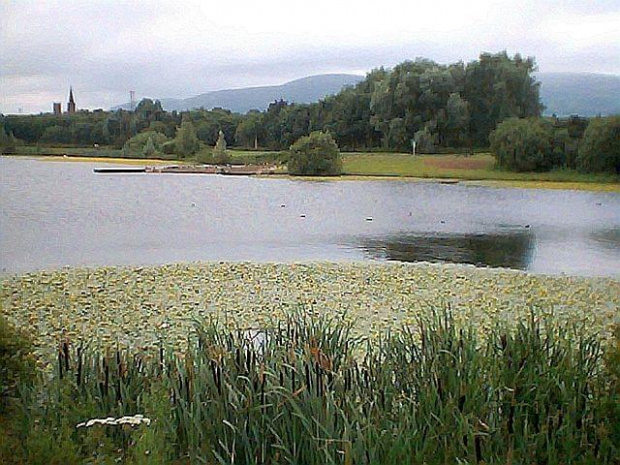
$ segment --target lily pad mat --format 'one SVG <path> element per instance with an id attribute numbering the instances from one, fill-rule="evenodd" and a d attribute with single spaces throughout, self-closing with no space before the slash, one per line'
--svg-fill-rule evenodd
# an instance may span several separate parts
<path id="1" fill-rule="evenodd" d="M 549 277 L 502 269 L 482 269 L 471 266 L 364 262 L 360 263 L 302 263 L 298 264 L 216 263 L 177 264 L 151 267 L 76 269 L 36 272 L 18 276 L 4 276 L 0 282 L 2 310 L 15 324 L 29 328 L 40 354 L 51 355 L 63 337 L 74 343 L 83 340 L 130 347 L 147 348 L 157 345 L 160 338 L 179 346 L 185 345 L 196 321 L 215 316 L 235 327 L 260 329 L 269 326 L 270 322 L 292 310 L 310 312 L 318 318 L 325 314 L 340 315 L 353 323 L 355 334 L 371 337 L 405 323 L 414 323 L 417 314 L 449 306 L 458 321 L 473 321 L 483 334 L 498 319 L 513 322 L 527 317 L 533 307 L 543 314 L 552 314 L 567 324 L 576 323 L 583 324 L 604 339 L 608 337 L 613 324 L 620 322 L 620 281 L 609 278 Z"/>

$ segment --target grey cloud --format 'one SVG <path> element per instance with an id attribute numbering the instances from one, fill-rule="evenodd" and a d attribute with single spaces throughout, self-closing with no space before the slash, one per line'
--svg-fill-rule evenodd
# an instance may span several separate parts
<path id="1" fill-rule="evenodd" d="M 392 66 L 404 60 L 423 56 L 442 63 L 473 60 L 483 51 L 495 52 L 503 50 L 536 56 L 541 71 L 579 71 L 620 73 L 620 48 L 616 43 L 600 44 L 574 50 L 550 39 L 543 28 L 546 21 L 560 14 L 584 15 L 618 13 L 620 6 L 616 0 L 591 2 L 558 0 L 543 2 L 529 0 L 516 4 L 507 12 L 497 5 L 489 11 L 489 23 L 463 26 L 454 31 L 442 31 L 422 37 L 415 33 L 415 20 L 409 33 L 404 30 L 399 40 L 387 45 L 379 33 L 371 41 L 359 46 L 340 42 L 336 30 L 330 45 L 313 44 L 310 37 L 280 37 L 278 42 L 273 34 L 244 33 L 243 28 L 235 24 L 234 13 L 225 7 L 214 9 L 213 14 L 227 15 L 216 24 L 206 17 L 198 30 L 179 31 L 180 39 L 166 29 L 168 17 L 174 22 L 182 14 L 192 13 L 195 6 L 184 6 L 170 2 L 78 2 L 62 1 L 0 3 L 0 111 L 13 112 L 21 105 L 27 111 L 48 111 L 51 106 L 50 95 L 64 96 L 69 86 L 74 85 L 79 106 L 93 108 L 111 106 L 126 100 L 128 90 L 136 90 L 138 95 L 158 98 L 191 96 L 207 91 L 235 87 L 277 84 L 306 75 L 333 72 L 369 71 L 380 66 Z M 249 48 L 244 51 L 244 39 Z"/>

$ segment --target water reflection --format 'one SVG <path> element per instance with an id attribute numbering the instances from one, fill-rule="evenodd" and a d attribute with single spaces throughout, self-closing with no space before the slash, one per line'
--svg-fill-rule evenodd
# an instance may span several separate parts
<path id="1" fill-rule="evenodd" d="M 502 267 L 525 270 L 529 269 L 532 260 L 534 247 L 534 235 L 528 232 L 515 231 L 508 233 L 459 234 L 401 234 L 369 239 L 362 239 L 358 246 L 374 259 L 389 260 L 408 262 L 445 262 L 471 264 L 479 266 Z"/>
<path id="2" fill-rule="evenodd" d="M 592 233 L 592 238 L 596 241 L 598 245 L 613 252 L 618 253 L 620 252 L 620 228 L 608 228 L 610 229 L 597 230 Z"/>

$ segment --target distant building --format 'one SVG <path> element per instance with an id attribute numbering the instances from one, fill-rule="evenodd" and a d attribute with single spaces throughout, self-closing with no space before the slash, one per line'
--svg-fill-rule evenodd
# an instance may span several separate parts
<path id="1" fill-rule="evenodd" d="M 76 104 L 74 100 L 73 92 L 72 91 L 72 86 L 70 89 L 69 100 L 67 106 L 67 113 L 70 114 L 75 114 L 76 112 Z"/>
<path id="2" fill-rule="evenodd" d="M 61 103 L 59 102 L 54 102 L 53 105 L 53 111 L 54 115 L 60 115 L 62 114 L 62 110 Z"/>

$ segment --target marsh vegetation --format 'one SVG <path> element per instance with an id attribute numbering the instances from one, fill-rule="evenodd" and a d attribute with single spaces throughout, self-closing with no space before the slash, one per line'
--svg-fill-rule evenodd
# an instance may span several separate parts
<path id="1" fill-rule="evenodd" d="M 8 463 L 184 463 L 243 463 L 364 464 L 413 463 L 616 464 L 620 451 L 620 385 L 614 344 L 606 347 L 581 324 L 561 325 L 551 317 L 531 310 L 525 319 L 513 325 L 497 322 L 482 339 L 474 323 L 458 325 L 445 307 L 417 317 L 415 322 L 369 343 L 352 335 L 351 325 L 338 317 L 316 318 L 305 312 L 293 313 L 278 321 L 272 320 L 260 332 L 232 331 L 215 320 L 196 321 L 196 337 L 183 352 L 174 351 L 163 339 L 158 350 L 109 350 L 89 344 L 73 345 L 69 339 L 60 340 L 52 374 L 46 373 L 37 382 L 20 381 L 12 407 L 12 416 L 4 424 L 0 450 Z"/>

